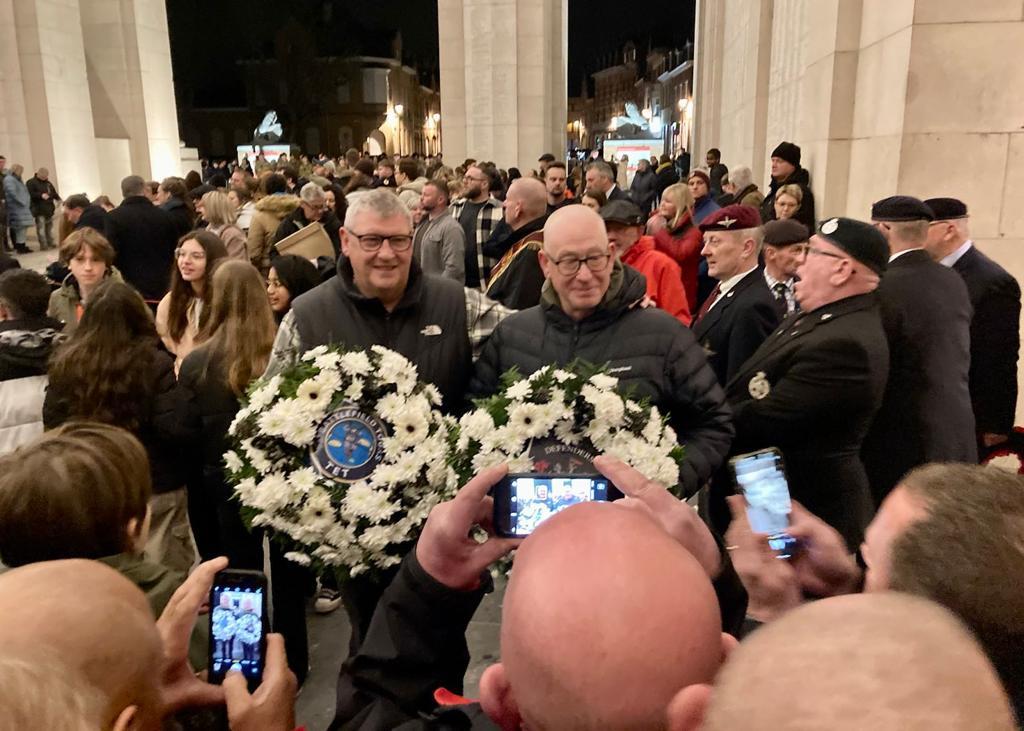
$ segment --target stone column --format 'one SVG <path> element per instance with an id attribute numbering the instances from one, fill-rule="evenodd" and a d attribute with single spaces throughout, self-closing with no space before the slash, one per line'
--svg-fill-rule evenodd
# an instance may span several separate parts
<path id="1" fill-rule="evenodd" d="M 567 0 L 438 0 L 441 101 L 445 159 L 453 166 L 467 157 L 493 161 L 501 167 L 517 166 L 524 170 L 535 168 L 538 156 L 547 151 L 561 157 L 565 150 L 567 35 Z"/>

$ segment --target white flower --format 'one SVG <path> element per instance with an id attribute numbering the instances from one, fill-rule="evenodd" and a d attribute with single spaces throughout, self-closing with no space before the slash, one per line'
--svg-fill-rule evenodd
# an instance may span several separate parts
<path id="1" fill-rule="evenodd" d="M 659 443 L 662 433 L 662 424 L 661 417 L 656 407 L 652 407 L 648 420 L 642 431 L 642 436 L 650 443 L 656 445 Z"/>
<path id="2" fill-rule="evenodd" d="M 256 486 L 256 482 L 255 479 L 250 477 L 239 481 L 235 486 L 235 492 L 236 494 L 243 504 L 249 505 L 252 500 Z"/>
<path id="3" fill-rule="evenodd" d="M 344 395 L 347 400 L 354 402 L 360 401 L 363 397 L 364 381 L 359 378 L 354 378 L 350 384 L 345 390 Z"/>
<path id="4" fill-rule="evenodd" d="M 481 451 L 488 452 L 499 450 L 508 454 L 514 453 L 518 454 L 522 449 L 524 439 L 513 433 L 508 426 L 503 426 L 495 429 L 485 435 L 481 442 Z"/>
<path id="5" fill-rule="evenodd" d="M 505 395 L 509 398 L 516 401 L 524 399 L 530 395 L 531 391 L 531 384 L 529 380 L 520 380 L 508 387 L 505 392 Z"/>
<path id="6" fill-rule="evenodd" d="M 251 505 L 256 508 L 266 513 L 277 513 L 292 501 L 293 494 L 287 482 L 280 473 L 274 472 L 266 477 L 256 485 L 251 494 Z"/>
<path id="7" fill-rule="evenodd" d="M 679 444 L 677 434 L 671 426 L 666 425 L 663 432 L 660 447 L 667 452 Z"/>
<path id="8" fill-rule="evenodd" d="M 302 493 L 308 493 L 316 487 L 318 482 L 318 475 L 312 468 L 307 467 L 291 472 L 288 477 L 288 481 L 295 491 Z"/>
<path id="9" fill-rule="evenodd" d="M 624 412 L 623 400 L 619 395 L 613 392 L 602 391 L 590 384 L 586 384 L 581 390 L 581 396 L 594 407 L 595 415 L 594 420 L 604 429 L 619 426 L 623 420 Z"/>
<path id="10" fill-rule="evenodd" d="M 255 469 L 261 473 L 265 473 L 271 468 L 271 464 L 265 453 L 260 449 L 253 445 L 253 439 L 246 439 L 241 442 L 243 450 L 246 456 Z"/>
<path id="11" fill-rule="evenodd" d="M 508 456 L 500 451 L 481 451 L 473 457 L 472 463 L 472 467 L 475 472 L 479 472 L 494 466 L 504 464 L 508 461 Z"/>
<path id="12" fill-rule="evenodd" d="M 367 527 L 358 539 L 358 543 L 366 549 L 372 552 L 378 552 L 388 547 L 391 543 L 391 530 L 390 526 L 382 525 Z"/>
<path id="13" fill-rule="evenodd" d="M 380 364 L 378 368 L 378 376 L 384 383 L 394 383 L 399 393 L 405 395 L 411 393 L 416 384 L 417 372 L 415 366 L 407 359 L 398 353 L 383 347 L 374 345 L 372 349 L 380 355 Z"/>
<path id="14" fill-rule="evenodd" d="M 300 402 L 307 408 L 323 413 L 330 404 L 333 397 L 333 389 L 327 387 L 317 378 L 312 378 L 301 383 L 297 388 L 295 400 Z M 288 403 L 287 399 L 280 402 L 264 416 L 269 416 L 274 410 Z"/>
<path id="15" fill-rule="evenodd" d="M 300 398 L 279 400 L 272 408 L 260 416 L 258 422 L 260 429 L 264 434 L 282 437 L 292 445 L 300 447 L 308 446 L 315 435 L 314 420 L 322 413 L 322 409 L 318 410 L 308 398 L 304 401 Z"/>
<path id="16" fill-rule="evenodd" d="M 322 372 L 335 370 L 338 366 L 341 358 L 337 352 L 329 352 L 318 356 L 313 360 L 314 366 Z"/>
<path id="17" fill-rule="evenodd" d="M 237 428 L 247 419 L 251 416 L 252 410 L 248 407 L 241 409 L 237 412 L 228 429 L 228 434 L 231 436 L 235 436 L 237 432 Z"/>
<path id="18" fill-rule="evenodd" d="M 556 369 L 553 373 L 554 379 L 559 383 L 563 383 L 574 378 L 573 374 L 569 372 L 562 369 Z"/>
<path id="19" fill-rule="evenodd" d="M 306 502 L 300 512 L 300 520 L 307 529 L 318 533 L 322 533 L 329 529 L 335 522 L 335 515 L 329 493 L 321 488 L 315 488 L 309 492 Z"/>
<path id="20" fill-rule="evenodd" d="M 376 409 L 377 414 L 383 419 L 393 423 L 395 418 L 405 409 L 406 401 L 402 396 L 396 393 L 387 393 L 377 402 Z"/>
<path id="21" fill-rule="evenodd" d="M 370 374 L 372 367 L 370 360 L 365 351 L 353 351 L 345 353 L 340 357 L 339 364 L 341 369 L 345 372 L 353 376 L 362 376 Z"/>
<path id="22" fill-rule="evenodd" d="M 618 378 L 601 373 L 597 373 L 590 377 L 589 382 L 599 389 L 606 391 L 614 390 L 619 382 Z"/>
<path id="23" fill-rule="evenodd" d="M 264 385 L 254 391 L 250 399 L 248 408 L 252 411 L 261 411 L 267 407 L 277 395 L 282 379 L 280 375 L 275 375 Z"/>
<path id="24" fill-rule="evenodd" d="M 230 450 L 224 454 L 224 459 L 227 469 L 232 472 L 238 472 L 242 470 L 244 465 L 241 459 L 235 451 Z"/>
<path id="25" fill-rule="evenodd" d="M 310 557 L 306 554 L 294 551 L 292 552 L 288 552 L 284 554 L 284 558 L 303 566 L 309 566 L 312 562 Z"/>
<path id="26" fill-rule="evenodd" d="M 393 438 L 404 447 L 413 447 L 428 436 L 429 428 L 429 422 L 422 415 L 413 410 L 406 410 L 396 416 L 393 422 Z"/>
<path id="27" fill-rule="evenodd" d="M 626 400 L 625 404 L 625 408 L 627 412 L 634 413 L 639 413 L 643 410 L 641 406 L 636 402 L 632 400 Z"/>
<path id="28" fill-rule="evenodd" d="M 508 427 L 510 431 L 518 440 L 522 441 L 547 435 L 553 427 L 558 417 L 557 413 L 552 414 L 546 406 L 529 403 L 521 403 L 516 405 L 510 410 Z"/>
<path id="29" fill-rule="evenodd" d="M 546 375 L 551 369 L 551 367 L 546 365 L 540 368 L 534 372 L 528 377 L 528 381 L 532 382 Z"/>
<path id="30" fill-rule="evenodd" d="M 374 489 L 364 481 L 360 481 L 349 486 L 343 499 L 343 509 L 347 515 L 367 519 L 374 523 L 378 523 L 390 517 L 399 510 L 399 506 L 392 500 L 392 496 L 386 490 Z"/>
<path id="31" fill-rule="evenodd" d="M 307 351 L 302 357 L 302 360 L 307 361 L 313 361 L 318 357 L 327 353 L 329 349 L 326 345 L 321 345 Z"/>
<path id="32" fill-rule="evenodd" d="M 558 422 L 555 428 L 555 437 L 562 443 L 570 446 L 578 444 L 582 439 L 582 434 L 576 428 L 575 423 L 571 420 L 564 420 Z"/>
<path id="33" fill-rule="evenodd" d="M 478 409 L 463 416 L 459 422 L 459 426 L 462 432 L 469 438 L 477 441 L 481 441 L 496 428 L 492 417 L 485 409 Z"/>
<path id="34" fill-rule="evenodd" d="M 443 398 L 441 393 L 437 387 L 433 384 L 428 383 L 424 386 L 423 391 L 430 403 L 434 406 L 441 406 Z"/>

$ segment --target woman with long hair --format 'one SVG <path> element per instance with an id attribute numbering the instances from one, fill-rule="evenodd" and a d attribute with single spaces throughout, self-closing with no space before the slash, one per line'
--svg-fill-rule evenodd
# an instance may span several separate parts
<path id="1" fill-rule="evenodd" d="M 261 275 L 250 263 L 232 260 L 223 263 L 212 277 L 208 316 L 199 335 L 200 344 L 182 363 L 179 384 L 188 404 L 186 422 L 178 428 L 196 436 L 202 452 L 202 473 L 190 482 L 189 511 L 200 552 L 203 560 L 226 554 L 234 568 L 263 570 L 263 531 L 248 531 L 241 518 L 238 506 L 224 478 L 223 455 L 227 449 L 227 432 L 241 405 L 239 400 L 252 382 L 263 373 L 270 358 L 276 327 Z M 305 569 L 285 559 L 276 543 L 270 544 L 274 630 L 284 634 L 289 662 L 301 683 L 308 669 L 308 648 L 305 618 L 305 597 L 312 580 Z"/>
<path id="2" fill-rule="evenodd" d="M 175 227 L 179 237 L 194 228 L 196 219 L 194 207 L 188 194 L 189 190 L 181 178 L 171 177 L 164 179 L 159 185 L 156 203 L 171 216 L 175 223 Z"/>
<path id="3" fill-rule="evenodd" d="M 49 368 L 49 384 L 43 406 L 43 426 L 49 430 L 71 420 L 97 421 L 127 429 L 143 443 L 148 454 L 154 494 L 150 502 L 152 518 L 146 553 L 151 560 L 171 568 L 188 571 L 196 558 L 188 521 L 183 475 L 178 452 L 180 433 L 174 418 L 178 401 L 173 359 L 161 349 L 150 310 L 136 290 L 126 284 L 108 279 L 100 284 L 92 294 L 76 331 L 55 353 Z"/>
<path id="4" fill-rule="evenodd" d="M 247 261 L 246 236 L 236 224 L 237 216 L 236 209 L 231 203 L 227 194 L 219 190 L 206 192 L 201 198 L 196 212 L 207 222 L 206 230 L 212 232 L 222 240 L 228 253 L 229 258 Z"/>
<path id="5" fill-rule="evenodd" d="M 693 217 L 694 198 L 687 184 L 677 183 L 668 187 L 663 191 L 660 204 L 648 222 L 648 232 L 654 236 L 656 249 L 668 255 L 679 264 L 682 271 L 682 279 L 691 313 L 697 313 L 698 275 L 703 241 L 700 229 L 695 225 Z"/>
<path id="6" fill-rule="evenodd" d="M 205 321 L 204 300 L 207 284 L 217 264 L 228 256 L 226 247 L 219 237 L 209 231 L 197 230 L 184 235 L 179 241 L 175 252 L 176 262 L 171 274 L 169 291 L 158 304 L 156 315 L 156 329 L 168 351 L 174 355 L 176 370 L 194 346 L 194 340 Z"/>
<path id="7" fill-rule="evenodd" d="M 296 298 L 320 283 L 320 275 L 315 265 L 308 260 L 296 255 L 283 255 L 276 258 L 268 276 L 266 291 L 276 321 L 278 325 L 290 309 Z"/>

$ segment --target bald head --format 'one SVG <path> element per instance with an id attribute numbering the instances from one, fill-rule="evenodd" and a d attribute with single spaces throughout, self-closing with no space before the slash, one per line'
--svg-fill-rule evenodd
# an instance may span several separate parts
<path id="1" fill-rule="evenodd" d="M 159 700 L 157 687 L 162 659 L 161 645 L 152 614 L 144 594 L 116 571 L 98 562 L 85 560 L 67 560 L 35 563 L 0 574 L 0 647 L 11 652 L 48 652 L 56 656 L 86 684 L 98 690 L 105 700 L 104 728 L 109 727 L 125 707 L 138 706 L 139 728 L 159 728 Z"/>
<path id="2" fill-rule="evenodd" d="M 544 228 L 544 246 L 539 255 L 539 262 L 546 278 L 557 295 L 562 310 L 572 319 L 580 320 L 593 313 L 609 289 L 613 268 L 611 261 L 615 253 L 615 245 L 610 245 L 603 220 L 596 212 L 585 206 L 571 205 L 557 210 L 548 219 Z M 583 259 L 590 259 L 591 264 L 583 264 Z M 573 260 L 580 265 L 574 269 L 572 265 Z"/>
<path id="3" fill-rule="evenodd" d="M 742 643 L 718 676 L 703 731 L 828 729 L 833 730 L 1009 731 L 1015 727 L 1006 696 L 987 658 L 969 632 L 946 610 L 925 600 L 894 593 L 842 596 L 805 605 L 755 633 Z"/>
<path id="4" fill-rule="evenodd" d="M 493 690 L 494 674 L 503 675 L 525 726 L 536 729 L 662 729 L 669 700 L 685 685 L 710 682 L 722 661 L 723 649 L 719 609 L 709 579 L 696 560 L 643 513 L 610 504 L 591 503 L 572 507 L 544 522 L 519 550 L 505 599 L 501 632 L 502 666 L 490 669 L 482 690 Z"/>
<path id="5" fill-rule="evenodd" d="M 604 222 L 597 212 L 585 206 L 566 206 L 557 210 L 548 218 L 544 228 L 545 250 L 557 258 L 559 253 L 568 246 L 607 246 L 607 236 Z"/>
<path id="6" fill-rule="evenodd" d="M 511 183 L 507 192 L 504 204 L 505 218 L 509 226 L 515 231 L 529 223 L 544 216 L 547 210 L 547 195 L 544 183 L 533 178 L 518 178 Z"/>

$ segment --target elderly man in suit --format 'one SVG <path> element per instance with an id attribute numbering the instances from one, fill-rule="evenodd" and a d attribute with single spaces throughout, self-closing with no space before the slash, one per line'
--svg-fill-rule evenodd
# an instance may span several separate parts
<path id="1" fill-rule="evenodd" d="M 916 466 L 931 462 L 977 462 L 977 445 L 969 389 L 971 303 L 962 278 L 933 260 L 924 247 L 933 213 L 921 200 L 907 196 L 894 196 L 877 202 L 872 209 L 872 220 L 888 241 L 890 250 L 889 266 L 878 293 L 890 351 L 890 373 L 884 402 L 864 442 L 862 454 L 878 505 L 906 473 Z"/>
<path id="2" fill-rule="evenodd" d="M 704 237 L 704 247 L 701 253 L 706 257 L 709 275 L 719 281 L 702 306 L 692 325 L 694 335 L 702 346 L 720 383 L 724 386 L 779 323 L 782 317 L 757 261 L 765 237 L 757 210 L 749 206 L 733 205 L 721 209 L 708 216 L 700 226 Z"/>
<path id="3" fill-rule="evenodd" d="M 804 251 L 796 292 L 802 311 L 786 319 L 729 381 L 725 392 L 732 406 L 737 434 L 732 453 L 748 452 L 772 446 L 782 450 L 793 497 L 841 532 L 851 552 L 857 548 L 874 511 L 867 475 L 859 454 L 861 443 L 882 400 L 889 368 L 888 346 L 874 292 L 888 263 L 888 249 L 882 235 L 868 224 L 842 217 L 825 221 Z M 711 495 L 712 514 L 717 527 L 724 528 L 730 517 L 724 499 L 732 487 L 716 478 Z"/>
<path id="4" fill-rule="evenodd" d="M 1004 442 L 1012 430 L 1017 399 L 1017 366 L 1020 342 L 1021 289 L 1015 278 L 976 247 L 970 237 L 967 205 L 954 198 L 934 198 L 924 201 L 936 217 L 930 224 L 925 248 L 934 260 L 958 273 L 966 285 L 973 311 L 970 327 L 970 355 L 969 388 L 980 448 L 989 448 Z"/>

